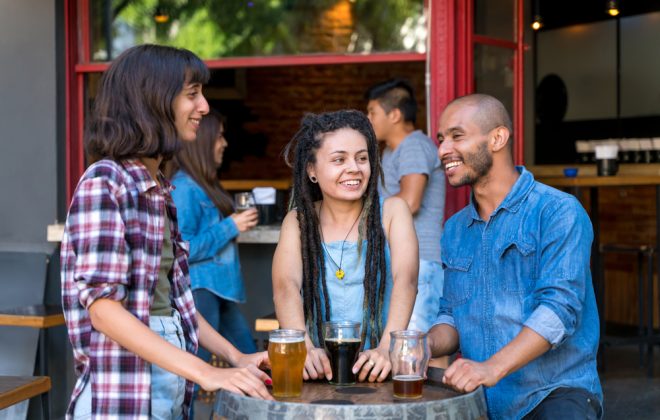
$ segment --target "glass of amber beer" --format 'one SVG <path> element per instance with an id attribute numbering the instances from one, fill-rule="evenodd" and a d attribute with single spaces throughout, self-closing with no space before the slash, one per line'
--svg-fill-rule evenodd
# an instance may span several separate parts
<path id="1" fill-rule="evenodd" d="M 393 394 L 395 398 L 413 399 L 422 397 L 422 393 L 424 378 L 430 355 L 430 351 L 427 339 L 427 334 L 419 331 L 408 330 L 390 332 L 391 338 L 389 352 L 390 360 L 392 364 Z"/>
<path id="2" fill-rule="evenodd" d="M 329 382 L 334 385 L 350 385 L 356 383 L 356 375 L 351 371 L 356 361 L 361 343 L 360 334 L 360 322 L 340 321 L 338 322 L 328 322 L 324 323 L 324 346 L 329 355 L 332 372 L 332 378 Z"/>
<path id="3" fill-rule="evenodd" d="M 269 337 L 268 353 L 270 361 L 273 386 L 273 396 L 278 397 L 298 397 L 302 394 L 303 372 L 307 352 L 304 339 L 305 332 L 301 330 L 278 329 L 270 332 Z"/>

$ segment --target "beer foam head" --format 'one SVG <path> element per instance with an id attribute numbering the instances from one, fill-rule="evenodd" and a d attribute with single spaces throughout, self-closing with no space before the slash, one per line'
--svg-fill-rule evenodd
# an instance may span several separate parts
<path id="1" fill-rule="evenodd" d="M 275 343 L 296 343 L 304 341 L 304 337 L 278 336 L 280 337 L 273 337 L 269 338 L 269 341 Z"/>
<path id="2" fill-rule="evenodd" d="M 301 330 L 287 329 L 279 329 L 270 331 L 269 336 L 269 341 L 279 343 L 295 343 L 300 342 L 304 340 L 305 331 Z"/>

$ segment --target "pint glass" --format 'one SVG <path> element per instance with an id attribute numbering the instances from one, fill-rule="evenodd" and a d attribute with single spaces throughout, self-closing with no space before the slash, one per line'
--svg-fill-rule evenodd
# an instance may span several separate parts
<path id="1" fill-rule="evenodd" d="M 360 334 L 360 322 L 339 321 L 341 322 L 330 322 L 324 323 L 324 346 L 329 355 L 332 372 L 332 379 L 330 383 L 336 385 L 350 385 L 356 383 L 356 375 L 351 371 L 356 361 L 361 343 Z"/>
<path id="2" fill-rule="evenodd" d="M 307 352 L 304 340 L 304 336 L 305 332 L 301 330 L 291 330 L 279 329 L 269 332 L 269 338 L 268 353 L 271 365 L 271 369 L 273 385 L 273 395 L 276 397 L 298 397 L 302 394 L 303 372 Z"/>
<path id="3" fill-rule="evenodd" d="M 430 355 L 430 351 L 427 340 L 427 334 L 419 331 L 408 330 L 390 332 L 391 338 L 389 353 L 392 366 L 393 390 L 393 394 L 395 398 L 421 398 L 422 394 L 424 378 Z"/>

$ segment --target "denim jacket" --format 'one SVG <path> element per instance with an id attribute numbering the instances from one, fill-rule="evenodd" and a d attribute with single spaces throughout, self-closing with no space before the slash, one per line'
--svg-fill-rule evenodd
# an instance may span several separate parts
<path id="1" fill-rule="evenodd" d="M 480 362 L 487 360 L 515 338 L 526 325 L 551 343 L 550 350 L 486 390 L 490 419 L 510 419 L 523 417 L 555 389 L 561 387 L 579 387 L 591 392 L 602 402 L 602 392 L 596 368 L 596 356 L 599 338 L 599 322 L 590 271 L 590 249 L 593 238 L 591 223 L 581 204 L 572 196 L 535 181 L 532 174 L 522 167 L 517 167 L 520 176 L 511 191 L 487 221 L 482 220 L 473 201 L 446 223 L 442 239 L 442 261 L 445 272 L 444 294 L 437 323 L 453 325 L 458 331 L 462 356 Z"/>
<path id="2" fill-rule="evenodd" d="M 206 289 L 225 299 L 236 302 L 245 302 L 245 293 L 238 252 L 238 248 L 234 239 L 238 236 L 239 231 L 232 218 L 222 216 L 218 209 L 202 188 L 184 171 L 180 170 L 173 176 L 172 183 L 175 187 L 172 196 L 178 211 L 179 228 L 184 240 L 188 241 L 190 246 L 189 264 L 192 289 Z"/>

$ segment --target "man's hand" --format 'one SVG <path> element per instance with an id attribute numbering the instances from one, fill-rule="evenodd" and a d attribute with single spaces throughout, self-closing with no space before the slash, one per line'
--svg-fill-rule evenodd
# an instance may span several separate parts
<path id="1" fill-rule="evenodd" d="M 473 391 L 481 385 L 492 387 L 501 379 L 496 369 L 492 365 L 487 362 L 481 363 L 462 358 L 453 362 L 445 372 L 443 379 L 443 383 L 455 389 L 460 392 L 468 393 Z"/>

